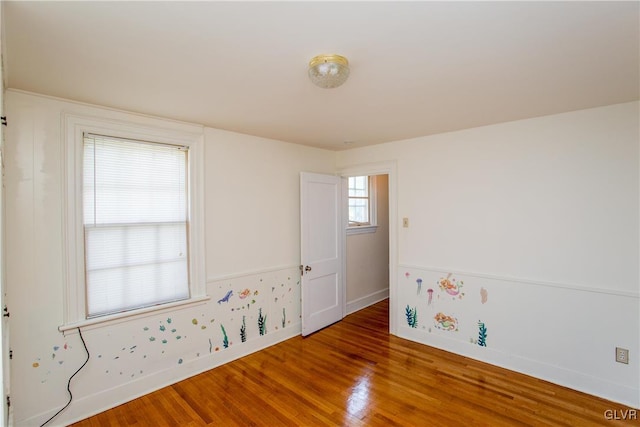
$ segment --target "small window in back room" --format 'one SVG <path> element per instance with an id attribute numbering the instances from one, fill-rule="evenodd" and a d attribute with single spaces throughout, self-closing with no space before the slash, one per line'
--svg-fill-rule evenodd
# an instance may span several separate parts
<path id="1" fill-rule="evenodd" d="M 375 225 L 375 177 L 363 176 L 348 177 L 348 211 L 349 215 L 348 222 L 349 227 L 370 226 Z"/>

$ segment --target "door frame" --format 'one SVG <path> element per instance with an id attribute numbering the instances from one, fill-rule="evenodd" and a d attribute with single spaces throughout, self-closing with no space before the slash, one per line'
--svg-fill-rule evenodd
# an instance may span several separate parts
<path id="1" fill-rule="evenodd" d="M 338 174 L 344 179 L 349 176 L 357 176 L 388 175 L 389 207 L 389 333 L 397 336 L 397 310 L 395 302 L 397 301 L 397 279 L 398 257 L 398 248 L 397 246 L 399 226 L 397 212 L 397 161 L 387 161 L 354 165 L 338 169 Z M 342 272 L 346 300 L 346 228 L 341 233 L 341 241 L 343 246 L 342 257 Z M 343 213 L 343 217 L 348 215 L 347 199 L 343 195 L 343 202 L 342 207 Z"/>
<path id="2" fill-rule="evenodd" d="M 5 69 L 5 57 L 6 53 L 4 15 L 4 1 L 0 6 L 0 115 L 5 118 L 4 125 L 0 124 L 0 230 L 0 309 L 3 315 L 0 319 L 0 386 L 2 390 L 2 397 L 0 413 L 0 424 L 13 425 L 13 409 L 10 405 L 9 397 L 10 389 L 10 379 L 11 375 L 9 359 L 10 351 L 9 318 L 9 313 L 3 311 L 7 307 L 6 284 L 5 277 L 6 273 L 5 256 L 6 252 L 5 237 L 5 205 L 4 158 L 6 142 L 5 137 L 6 121 L 5 96 L 8 74 Z"/>

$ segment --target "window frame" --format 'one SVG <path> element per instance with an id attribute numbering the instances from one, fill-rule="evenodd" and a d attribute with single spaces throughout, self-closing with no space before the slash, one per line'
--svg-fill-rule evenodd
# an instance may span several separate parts
<path id="1" fill-rule="evenodd" d="M 65 259 L 64 302 L 64 316 L 63 323 L 58 329 L 63 332 L 77 327 L 107 323 L 189 304 L 203 303 L 210 298 L 206 294 L 204 239 L 204 148 L 203 128 L 197 126 L 145 119 L 128 121 L 97 118 L 63 113 L 63 157 L 65 178 L 64 185 L 65 202 L 64 207 L 63 255 Z M 85 132 L 119 138 L 154 142 L 188 147 L 189 151 L 188 161 L 189 217 L 188 235 L 189 255 L 190 297 L 186 299 L 87 319 L 85 275 L 85 261 L 83 219 L 83 196 L 82 192 L 83 172 L 83 149 Z"/>
<path id="2" fill-rule="evenodd" d="M 346 197 L 347 201 L 347 224 L 346 231 L 347 235 L 370 233 L 375 233 L 378 227 L 377 220 L 377 196 L 376 177 L 371 175 L 355 175 L 347 177 L 347 193 Z M 350 222 L 348 216 L 349 197 L 348 190 L 348 178 L 358 177 L 359 176 L 366 176 L 368 180 L 369 223 L 358 224 Z"/>

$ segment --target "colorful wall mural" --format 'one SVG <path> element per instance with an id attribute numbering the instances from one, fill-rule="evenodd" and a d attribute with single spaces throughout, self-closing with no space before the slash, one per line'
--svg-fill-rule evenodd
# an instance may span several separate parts
<path id="1" fill-rule="evenodd" d="M 212 358 L 212 366 L 218 366 L 214 359 L 231 347 L 246 346 L 247 354 L 264 345 L 269 334 L 290 328 L 290 336 L 300 334 L 300 279 L 298 269 L 293 268 L 207 283 L 207 293 L 211 298 L 208 302 L 187 308 L 171 310 L 170 315 L 152 315 L 107 326 L 83 330 L 83 334 L 92 358 L 84 369 L 98 375 L 105 382 L 107 387 L 115 387 L 167 368 L 171 365 L 182 365 L 200 358 Z M 60 334 L 57 344 L 44 346 L 37 354 L 31 355 L 30 363 L 33 374 L 33 381 L 43 385 L 55 376 L 66 377 L 71 364 L 74 370 L 83 362 L 78 362 L 85 354 L 77 334 L 64 336 Z M 64 388 L 50 391 L 64 392 Z M 75 387 L 83 387 L 80 381 Z M 56 378 L 55 383 L 60 382 L 60 378 Z"/>
<path id="2" fill-rule="evenodd" d="M 399 272 L 399 307 L 404 307 L 402 324 L 429 335 L 433 334 L 452 339 L 464 340 L 482 347 L 487 347 L 487 326 L 485 322 L 479 322 L 478 317 L 488 317 L 490 307 L 487 303 L 488 299 L 488 285 L 484 283 L 475 283 L 474 278 L 464 278 L 451 272 L 447 273 L 411 268 L 405 268 Z M 477 299 L 465 298 L 466 294 L 475 289 L 481 297 Z M 422 284 L 432 284 L 423 293 Z"/>

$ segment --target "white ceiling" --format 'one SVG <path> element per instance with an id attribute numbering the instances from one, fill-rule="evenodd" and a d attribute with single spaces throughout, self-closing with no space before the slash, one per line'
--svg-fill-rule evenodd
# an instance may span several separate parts
<path id="1" fill-rule="evenodd" d="M 639 99 L 640 2 L 187 2 L 3 2 L 8 87 L 286 141 L 336 150 Z M 335 53 L 349 57 L 352 75 L 344 85 L 335 89 L 318 89 L 307 79 L 307 62 L 320 53 Z"/>

